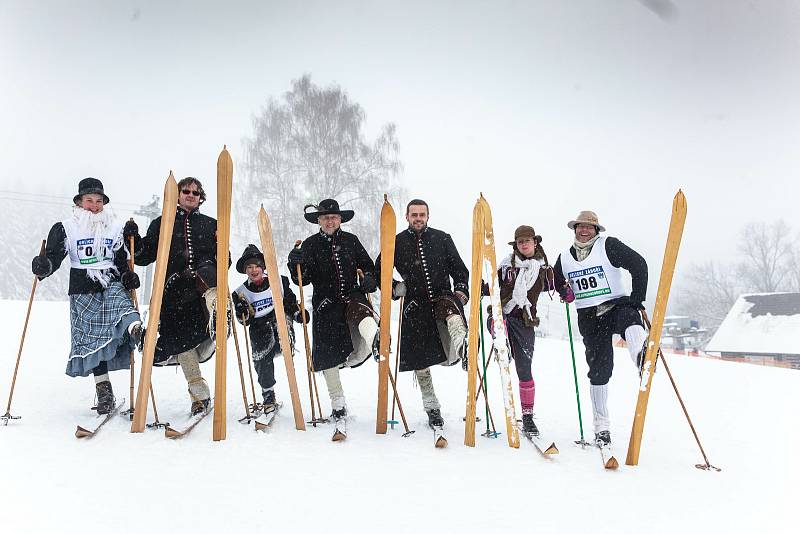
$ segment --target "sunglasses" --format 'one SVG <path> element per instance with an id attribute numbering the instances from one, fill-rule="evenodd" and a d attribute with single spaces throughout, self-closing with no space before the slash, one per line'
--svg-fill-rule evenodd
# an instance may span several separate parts
<path id="1" fill-rule="evenodd" d="M 200 191 L 194 190 L 183 189 L 181 192 L 183 193 L 181 194 L 187 195 L 200 196 Z"/>

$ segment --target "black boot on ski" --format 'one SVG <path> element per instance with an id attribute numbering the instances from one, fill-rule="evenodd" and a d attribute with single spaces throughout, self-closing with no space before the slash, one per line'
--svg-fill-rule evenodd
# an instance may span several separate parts
<path id="1" fill-rule="evenodd" d="M 333 419 L 336 421 L 340 420 L 345 418 L 347 414 L 346 409 L 347 408 L 343 408 L 338 410 L 336 409 L 332 410 L 331 417 Z"/>
<path id="2" fill-rule="evenodd" d="M 192 401 L 191 408 L 191 416 L 199 415 L 207 411 L 210 403 L 210 399 L 204 399 L 200 400 Z"/>
<path id="3" fill-rule="evenodd" d="M 444 421 L 442 417 L 439 409 L 432 409 L 430 410 L 426 410 L 428 417 L 428 423 L 431 428 L 437 427 L 441 429 L 444 425 Z"/>
<path id="4" fill-rule="evenodd" d="M 610 431 L 605 431 L 601 431 L 595 434 L 595 444 L 599 447 L 603 447 L 611 445 Z"/>
<path id="5" fill-rule="evenodd" d="M 523 432 L 524 432 L 533 436 L 539 436 L 539 431 L 533 419 L 533 414 L 523 413 L 522 418 L 523 428 Z"/>
<path id="6" fill-rule="evenodd" d="M 273 410 L 276 406 L 276 398 L 274 390 L 269 390 L 263 391 L 263 409 L 265 413 Z"/>
<path id="7" fill-rule="evenodd" d="M 96 384 L 97 405 L 95 408 L 98 414 L 104 415 L 110 413 L 113 409 L 115 405 L 115 399 L 110 381 L 104 381 Z"/>

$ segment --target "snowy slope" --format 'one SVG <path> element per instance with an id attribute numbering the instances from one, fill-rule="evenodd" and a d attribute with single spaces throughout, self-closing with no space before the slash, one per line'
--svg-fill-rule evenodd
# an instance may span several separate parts
<path id="1" fill-rule="evenodd" d="M 403 439 L 398 428 L 381 437 L 374 434 L 377 367 L 373 362 L 342 374 L 352 418 L 346 443 L 330 443 L 331 427 L 294 430 L 282 362 L 277 359 L 278 395 L 286 404 L 272 430 L 264 435 L 235 421 L 243 414 L 234 347 L 229 348 L 227 441 L 212 443 L 210 417 L 184 441 L 170 441 L 154 430 L 132 436 L 127 420 L 115 419 L 92 441 L 78 441 L 72 436 L 80 415 L 88 412 L 93 400 L 92 378 L 71 379 L 63 374 L 68 344 L 68 306 L 62 302 L 35 302 L 12 410 L 24 418 L 0 429 L 2 532 L 240 532 L 249 531 L 346 532 L 493 532 L 505 527 L 534 532 L 797 532 L 792 513 L 800 464 L 796 452 L 800 429 L 795 411 L 800 401 L 800 372 L 673 356 L 671 367 L 712 463 L 724 469 L 718 474 L 693 468 L 701 458 L 664 372 L 656 373 L 639 467 L 623 465 L 636 397 L 635 371 L 625 350 L 619 350 L 611 390 L 612 435 L 621 467 L 616 473 L 602 470 L 599 453 L 572 445 L 578 429 L 568 342 L 554 339 L 539 340 L 534 363 L 538 422 L 560 446 L 561 454 L 551 461 L 543 460 L 524 439 L 520 450 L 508 449 L 505 439 L 478 438 L 475 449 L 462 446 L 466 374 L 459 368 L 435 368 L 434 379 L 443 408 L 450 448 L 435 450 L 418 394 L 408 373 L 399 377 L 400 394 L 415 435 Z M 0 401 L 7 398 L 26 301 L 0 301 L 0 334 L 6 341 L 0 360 Z M 179 369 L 154 369 L 154 383 L 161 420 L 176 420 L 188 409 L 188 398 Z M 581 343 L 577 343 L 579 372 L 587 436 L 591 417 Z M 497 365 L 489 373 L 492 407 L 499 418 L 501 402 Z M 304 410 L 309 418 L 303 353 L 295 359 Z M 128 373 L 112 374 L 116 395 L 128 397 Z M 213 385 L 213 360 L 202 367 L 205 375 Z"/>

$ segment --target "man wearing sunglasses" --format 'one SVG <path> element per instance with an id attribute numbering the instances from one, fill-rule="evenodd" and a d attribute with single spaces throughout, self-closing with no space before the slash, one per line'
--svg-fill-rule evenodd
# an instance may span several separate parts
<path id="1" fill-rule="evenodd" d="M 200 371 L 199 364 L 205 362 L 214 354 L 215 345 L 209 334 L 215 330 L 212 324 L 216 302 L 216 241 L 217 221 L 199 212 L 199 207 L 207 199 L 201 182 L 195 177 L 186 177 L 178 183 L 178 203 L 167 267 L 158 338 L 153 365 L 164 366 L 180 365 L 187 381 L 191 404 L 191 413 L 195 415 L 207 410 L 210 402 L 210 390 Z M 161 218 L 157 217 L 150 225 L 145 236 L 140 238 L 137 224 L 130 220 L 123 229 L 126 241 L 133 235 L 135 242 L 135 264 L 148 265 L 156 260 Z"/>

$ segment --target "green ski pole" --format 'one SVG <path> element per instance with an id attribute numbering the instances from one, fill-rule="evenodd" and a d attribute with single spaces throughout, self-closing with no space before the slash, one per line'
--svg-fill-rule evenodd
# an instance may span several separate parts
<path id="1" fill-rule="evenodd" d="M 565 306 L 566 312 L 571 353 L 576 396 L 580 431 L 580 440 L 576 440 L 575 443 L 584 447 L 591 444 L 585 441 L 582 420 L 580 399 L 574 349 L 569 304 L 565 302 Z"/>
<path id="2" fill-rule="evenodd" d="M 483 296 L 481 296 L 481 305 L 479 306 L 480 314 L 480 341 L 482 357 L 483 377 L 482 375 L 485 406 L 486 430 L 485 436 L 490 437 L 497 437 L 497 432 L 491 432 L 489 426 L 488 399 L 486 396 L 488 391 L 486 374 L 487 366 L 485 351 L 484 331 L 483 326 L 484 325 L 483 316 L 482 300 Z"/>

